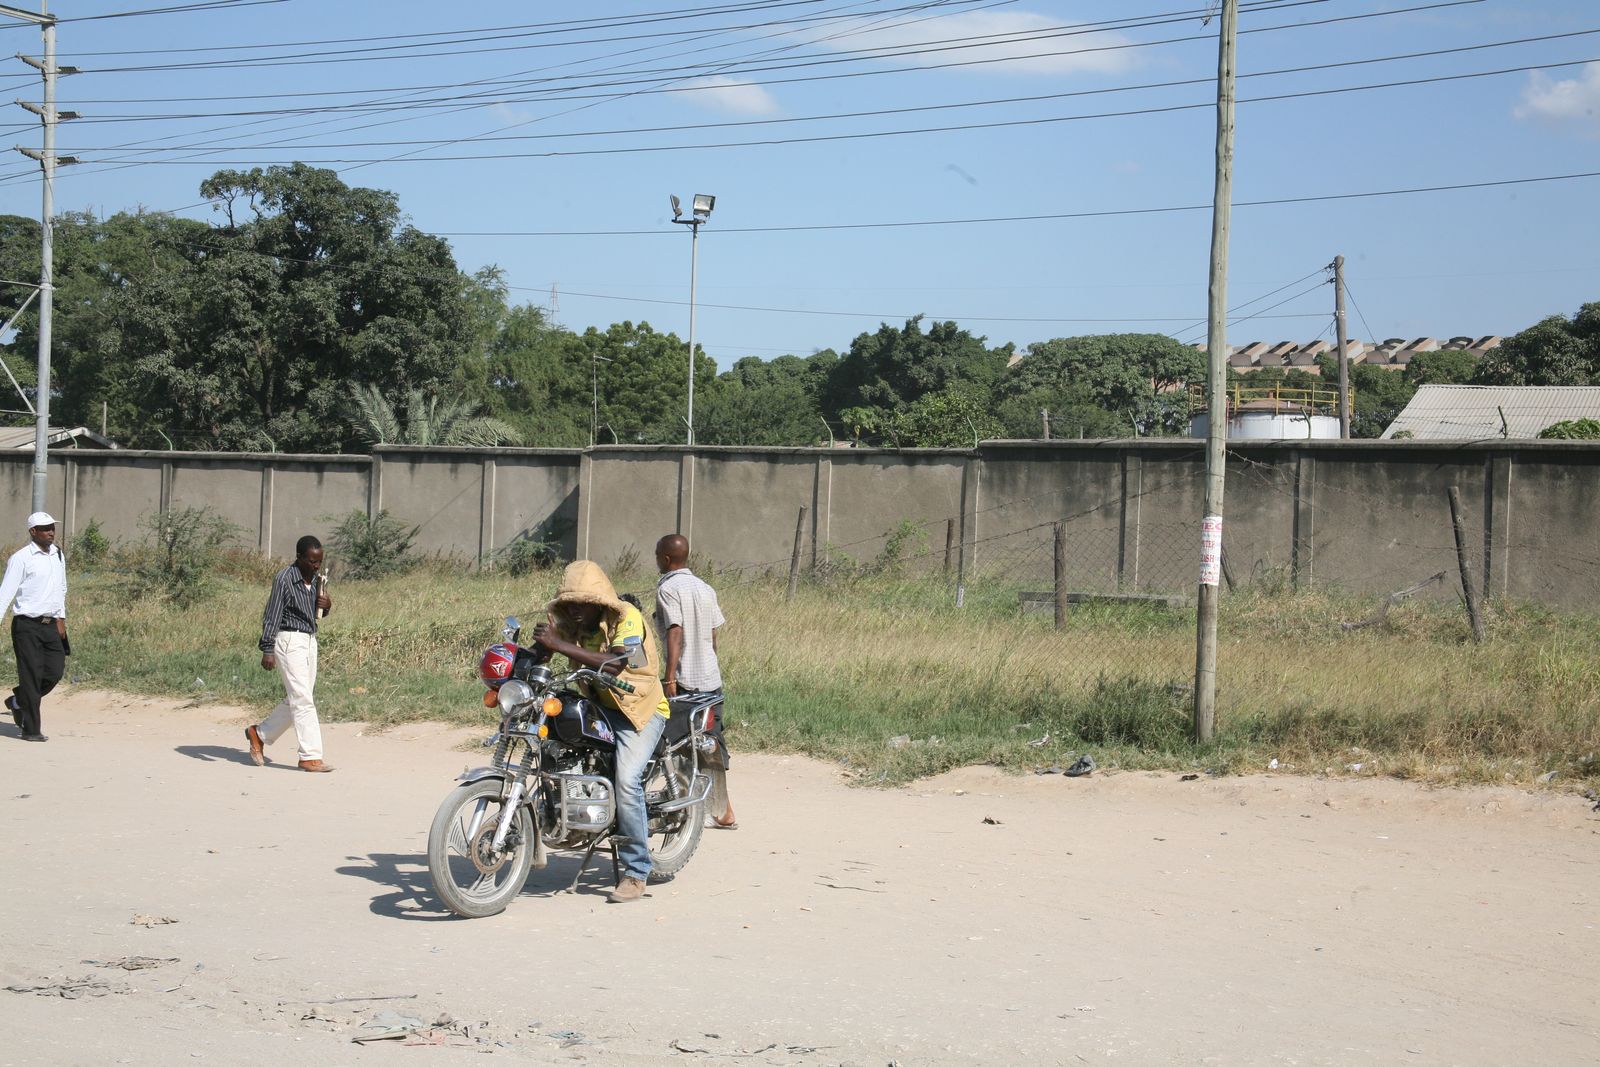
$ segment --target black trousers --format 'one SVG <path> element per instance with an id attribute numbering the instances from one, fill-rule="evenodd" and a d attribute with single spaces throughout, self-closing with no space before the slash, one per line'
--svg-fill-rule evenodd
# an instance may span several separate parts
<path id="1" fill-rule="evenodd" d="M 41 623 L 31 617 L 12 616 L 12 642 L 17 664 L 19 682 L 13 692 L 19 711 L 20 729 L 25 734 L 41 734 L 41 699 L 53 690 L 64 674 L 65 654 L 63 643 L 55 622 Z"/>

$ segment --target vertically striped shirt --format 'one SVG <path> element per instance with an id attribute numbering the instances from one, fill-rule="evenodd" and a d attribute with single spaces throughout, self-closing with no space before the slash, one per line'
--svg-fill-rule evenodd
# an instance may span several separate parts
<path id="1" fill-rule="evenodd" d="M 264 613 L 260 649 L 264 653 L 272 653 L 277 635 L 283 631 L 300 632 L 315 635 L 317 631 L 316 604 L 318 583 L 315 575 L 309 585 L 304 580 L 297 565 L 291 564 L 275 575 Z"/>

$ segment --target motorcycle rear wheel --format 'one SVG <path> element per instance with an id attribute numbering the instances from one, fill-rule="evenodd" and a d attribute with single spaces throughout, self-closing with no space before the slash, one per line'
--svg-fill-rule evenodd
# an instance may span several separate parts
<path id="1" fill-rule="evenodd" d="M 438 899 L 453 913 L 466 918 L 486 917 L 503 911 L 526 883 L 533 856 L 535 830 L 528 809 L 520 805 L 513 818 L 504 849 L 494 852 L 491 844 L 503 809 L 500 779 L 487 779 L 460 785 L 447 795 L 437 812 L 430 829 L 428 847 L 429 870 Z"/>
<path id="2" fill-rule="evenodd" d="M 685 867 L 696 851 L 703 831 L 704 803 L 699 803 L 672 815 L 653 817 L 650 849 L 652 861 L 651 881 L 668 881 Z M 666 794 L 666 774 L 673 774 L 680 792 L 687 792 L 692 784 L 688 774 L 690 766 L 688 758 L 679 754 L 658 762 L 655 773 L 644 783 L 647 796 Z M 670 826 L 663 832 L 657 832 L 654 827 L 664 818 Z"/>

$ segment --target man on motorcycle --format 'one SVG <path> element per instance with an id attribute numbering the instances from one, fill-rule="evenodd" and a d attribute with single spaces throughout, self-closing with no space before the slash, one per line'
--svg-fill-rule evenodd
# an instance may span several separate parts
<path id="1" fill-rule="evenodd" d="M 641 899 L 652 865 L 648 842 L 649 830 L 643 787 L 645 770 L 663 733 L 670 710 L 659 679 L 658 645 L 640 609 L 619 598 L 611 581 L 597 563 L 581 559 L 568 565 L 555 598 L 546 605 L 550 622 L 539 624 L 532 635 L 537 646 L 568 658 L 573 664 L 596 669 L 624 653 L 628 658 L 603 668 L 633 684 L 632 694 L 600 689 L 590 694 L 606 714 L 618 739 L 615 772 L 619 856 L 624 876 L 607 900 L 617 904 Z"/>

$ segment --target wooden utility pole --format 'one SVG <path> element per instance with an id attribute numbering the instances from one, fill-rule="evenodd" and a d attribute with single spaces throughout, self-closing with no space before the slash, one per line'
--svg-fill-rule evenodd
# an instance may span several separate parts
<path id="1" fill-rule="evenodd" d="M 1335 297 L 1335 323 L 1338 365 L 1338 396 L 1340 435 L 1341 439 L 1349 439 L 1351 415 L 1349 392 L 1349 363 L 1346 349 L 1347 341 L 1343 268 L 1344 260 L 1342 255 L 1336 255 L 1333 262 Z"/>
<path id="2" fill-rule="evenodd" d="M 1215 724 L 1217 633 L 1225 476 L 1227 419 L 1226 402 L 1227 348 L 1226 340 L 1227 266 L 1231 204 L 1235 95 L 1235 63 L 1237 0 L 1223 0 L 1220 25 L 1215 160 L 1215 182 L 1208 304 L 1208 342 L 1206 475 L 1197 618 L 1197 647 L 1193 718 L 1195 739 L 1203 744 L 1212 738 Z"/>
<path id="3" fill-rule="evenodd" d="M 1041 414 L 1043 425 L 1043 439 L 1048 440 L 1052 439 L 1050 420 L 1050 413 L 1048 409 L 1042 409 Z"/>

